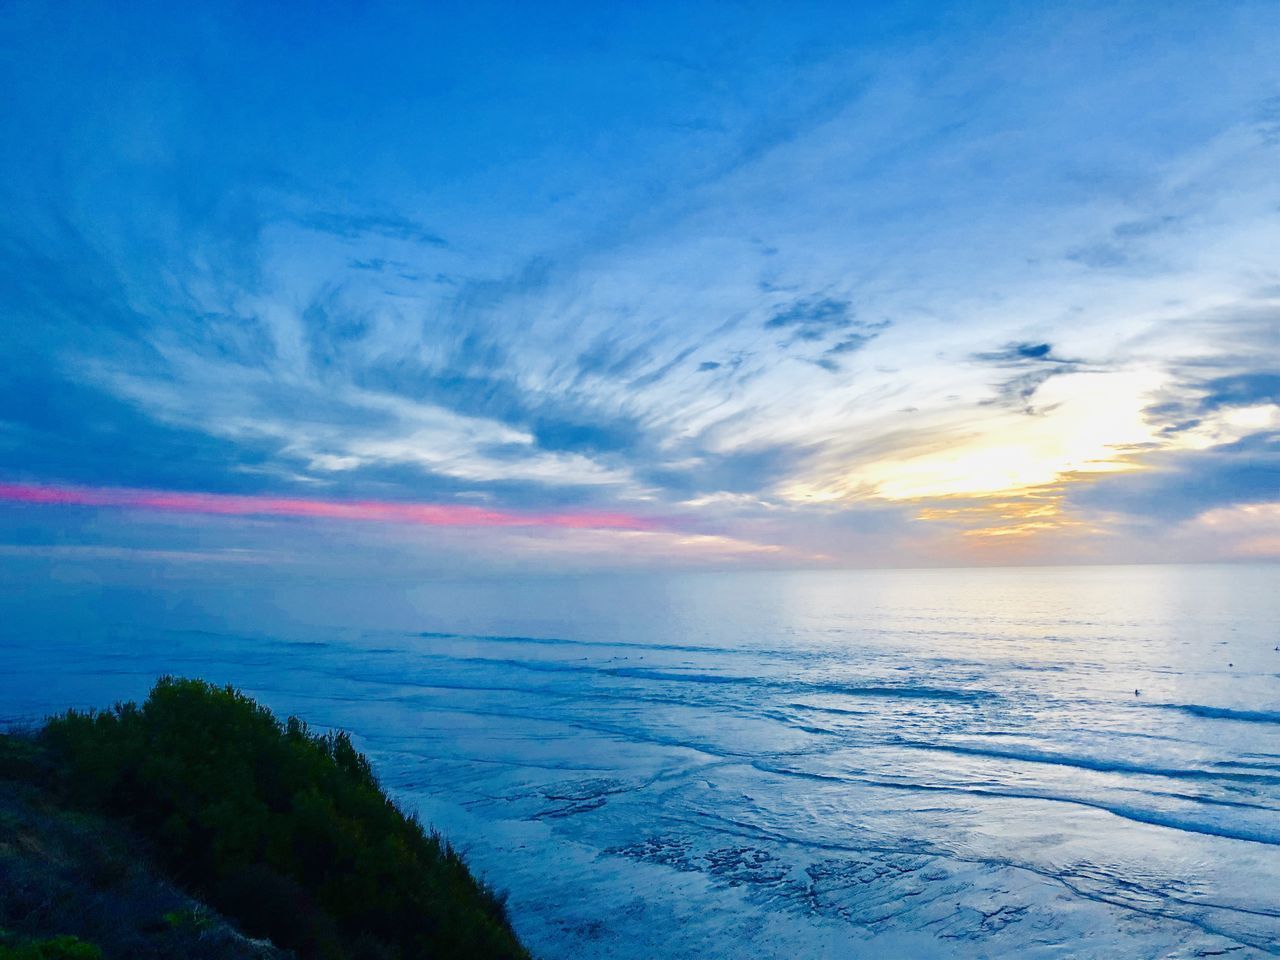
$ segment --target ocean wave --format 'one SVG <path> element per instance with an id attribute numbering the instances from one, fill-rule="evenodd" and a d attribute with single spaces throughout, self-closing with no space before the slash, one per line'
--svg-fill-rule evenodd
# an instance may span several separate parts
<path id="1" fill-rule="evenodd" d="M 801 685 L 805 689 L 854 697 L 915 699 L 970 702 L 998 699 L 1000 694 L 984 689 L 927 686 L 923 685 L 847 685 L 835 683 L 810 683 Z"/>
<path id="2" fill-rule="evenodd" d="M 1280 711 L 1256 710 L 1246 710 L 1197 704 L 1158 704 L 1159 708 L 1177 711 L 1205 719 L 1219 719 L 1253 723 L 1280 724 Z"/>
<path id="3" fill-rule="evenodd" d="M 907 748 L 997 759 L 1005 759 L 1029 763 L 1056 765 L 1107 773 L 1131 774 L 1188 780 L 1227 781 L 1262 783 L 1280 783 L 1280 775 L 1257 772 L 1218 770 L 1212 771 L 1195 768 L 1183 768 L 1151 765 L 1108 757 L 1096 757 L 1037 750 L 1029 748 L 1019 749 L 897 740 L 896 745 Z"/>
<path id="4" fill-rule="evenodd" d="M 906 683 L 852 683 L 815 679 L 779 678 L 627 666 L 606 666 L 584 663 L 445 656 L 448 660 L 480 666 L 509 667 L 538 673 L 559 674 L 585 674 L 619 679 L 718 686 L 732 686 L 788 692 L 793 694 L 814 693 L 840 695 L 858 698 L 877 698 L 971 702 L 999 699 L 999 694 L 984 689 L 922 685 Z"/>
<path id="5" fill-rule="evenodd" d="M 457 640 L 484 643 L 561 647 L 565 646 L 589 648 L 649 650 L 668 652 L 702 653 L 733 656 L 754 656 L 792 659 L 806 655 L 805 651 L 723 647 L 708 645 L 665 643 L 641 643 L 625 641 L 591 640 L 551 637 L 535 637 L 511 635 L 476 635 L 429 631 L 422 631 L 415 634 L 418 638 Z"/>
<path id="6" fill-rule="evenodd" d="M 1039 790 L 1016 790 L 994 787 L 935 784 L 861 776 L 820 773 L 754 761 L 752 765 L 762 772 L 820 782 L 860 784 L 880 788 L 927 793 L 940 793 L 1019 800 L 1036 800 L 1080 806 L 1100 810 L 1130 821 L 1213 837 L 1263 844 L 1269 846 L 1280 846 L 1280 829 L 1240 822 L 1224 823 L 1142 806 Z"/>

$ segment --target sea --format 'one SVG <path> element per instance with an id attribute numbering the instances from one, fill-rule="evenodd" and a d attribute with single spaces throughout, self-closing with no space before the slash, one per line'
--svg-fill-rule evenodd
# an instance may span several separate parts
<path id="1" fill-rule="evenodd" d="M 1280 567 L 1268 564 L 950 570 L 597 574 L 364 583 L 125 581 L 72 575 L 5 579 L 0 597 L 0 721 L 19 726 L 68 707 L 100 707 L 143 695 L 157 676 L 168 673 L 233 684 L 283 714 L 351 732 L 394 797 L 444 832 L 486 880 L 505 891 L 517 933 L 542 960 L 717 960 L 721 958 L 1250 958 L 1280 955 Z"/>

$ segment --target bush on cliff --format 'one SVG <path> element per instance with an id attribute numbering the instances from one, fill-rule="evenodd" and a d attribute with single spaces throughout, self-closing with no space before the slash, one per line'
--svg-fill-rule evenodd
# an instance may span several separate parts
<path id="1" fill-rule="evenodd" d="M 243 693 L 196 680 L 162 678 L 143 704 L 126 703 L 104 712 L 70 712 L 50 720 L 39 737 L 55 759 L 61 789 L 74 802 L 121 817 L 153 842 L 156 854 L 178 882 L 200 895 L 250 933 L 317 960 L 408 960 L 412 958 L 527 959 L 507 920 L 502 899 L 474 876 L 447 842 L 405 814 L 381 791 L 367 761 L 344 734 L 315 734 L 294 717 L 283 723 Z"/>

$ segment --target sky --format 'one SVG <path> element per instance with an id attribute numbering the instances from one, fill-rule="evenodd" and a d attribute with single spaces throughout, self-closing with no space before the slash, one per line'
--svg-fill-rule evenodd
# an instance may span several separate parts
<path id="1" fill-rule="evenodd" d="M 1280 559 L 1280 4 L 1266 3 L 322 3 L 317 5 L 4 3 L 0 11 L 0 523 L 0 562 L 108 571 L 133 563 L 185 568 L 294 569 L 319 576 L 683 567 L 925 566 Z"/>

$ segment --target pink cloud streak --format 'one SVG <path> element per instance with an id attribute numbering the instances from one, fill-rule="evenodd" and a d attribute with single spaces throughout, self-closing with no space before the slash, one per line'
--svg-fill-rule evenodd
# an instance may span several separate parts
<path id="1" fill-rule="evenodd" d="M 334 501 L 317 499 L 133 489 L 0 483 L 0 501 L 36 505 L 58 505 L 131 508 L 184 513 L 231 516 L 298 517 L 435 526 L 514 527 L 550 527 L 555 528 L 645 530 L 656 528 L 656 522 L 622 512 L 541 512 L 529 513 L 488 509 L 476 506 L 363 500 L 359 501 Z"/>

